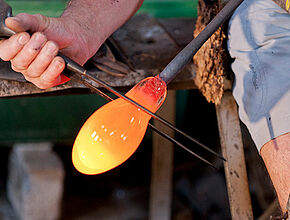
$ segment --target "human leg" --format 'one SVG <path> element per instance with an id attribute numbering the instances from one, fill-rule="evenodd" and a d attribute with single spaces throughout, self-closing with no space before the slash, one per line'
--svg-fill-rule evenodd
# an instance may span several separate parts
<path id="1" fill-rule="evenodd" d="M 286 210 L 286 206 L 290 192 L 290 133 L 287 133 L 276 138 L 268 142 L 262 147 L 260 152 L 266 166 L 271 179 L 277 193 L 278 199 L 283 212 L 287 211 Z"/>

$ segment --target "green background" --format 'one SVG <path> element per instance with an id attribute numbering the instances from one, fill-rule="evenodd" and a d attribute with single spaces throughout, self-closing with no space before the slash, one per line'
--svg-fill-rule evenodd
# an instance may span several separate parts
<path id="1" fill-rule="evenodd" d="M 197 0 L 145 0 L 141 8 L 137 13 L 143 13 L 145 12 L 150 14 L 155 17 L 161 18 L 178 17 L 191 17 L 196 16 L 196 10 Z M 38 0 L 32 0 L 28 1 L 22 0 L 6 0 L 6 2 L 12 6 L 14 14 L 25 12 L 34 14 L 39 13 L 49 16 L 57 16 L 61 14 L 66 5 L 67 0 L 48 0 L 44 1 Z"/>

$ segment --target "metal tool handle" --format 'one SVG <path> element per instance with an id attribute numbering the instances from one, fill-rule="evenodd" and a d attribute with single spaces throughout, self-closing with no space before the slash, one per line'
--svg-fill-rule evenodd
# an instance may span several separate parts
<path id="1" fill-rule="evenodd" d="M 0 24 L 0 39 L 3 39 L 8 38 L 16 33 L 17 32 L 15 32 L 7 27 L 5 24 L 5 19 L 3 19 Z M 3 18 L 12 17 L 12 10 L 10 6 L 6 4 L 2 7 L 5 7 L 1 10 L 0 11 L 0 18 Z"/>
<path id="2" fill-rule="evenodd" d="M 234 11 L 244 0 L 230 0 L 225 6 L 213 19 L 196 38 L 195 38 L 180 52 L 176 56 L 164 69 L 160 74 L 160 78 L 166 82 L 167 84 L 171 82 L 176 76 L 192 58 L 201 47 L 218 28 L 231 16 Z"/>

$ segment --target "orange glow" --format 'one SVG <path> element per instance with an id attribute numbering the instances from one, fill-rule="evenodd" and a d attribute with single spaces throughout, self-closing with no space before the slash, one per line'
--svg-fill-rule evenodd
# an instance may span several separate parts
<path id="1" fill-rule="evenodd" d="M 125 161 L 135 152 L 143 138 L 147 128 L 151 116 L 136 107 L 130 103 L 120 98 L 119 98 L 101 107 L 86 121 L 79 133 L 75 141 L 72 154 L 72 158 L 74 166 L 79 172 L 90 175 L 103 173 L 121 164 Z M 167 92 L 166 83 L 157 76 L 146 78 L 140 82 L 125 95 L 155 113 L 165 100 Z"/>

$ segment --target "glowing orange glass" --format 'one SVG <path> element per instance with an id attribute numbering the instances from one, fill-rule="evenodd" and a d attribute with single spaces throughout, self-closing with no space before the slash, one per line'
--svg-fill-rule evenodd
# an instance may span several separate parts
<path id="1" fill-rule="evenodd" d="M 147 128 L 151 116 L 136 107 L 130 103 L 120 98 L 110 102 L 99 109 L 86 121 L 79 133 L 75 141 L 72 154 L 73 163 L 75 167 L 79 172 L 90 175 L 103 173 L 121 164 L 125 161 L 135 152 L 143 138 Z M 167 92 L 166 83 L 157 76 L 144 79 L 129 91 L 126 96 L 153 112 L 156 112 L 165 100 Z"/>

